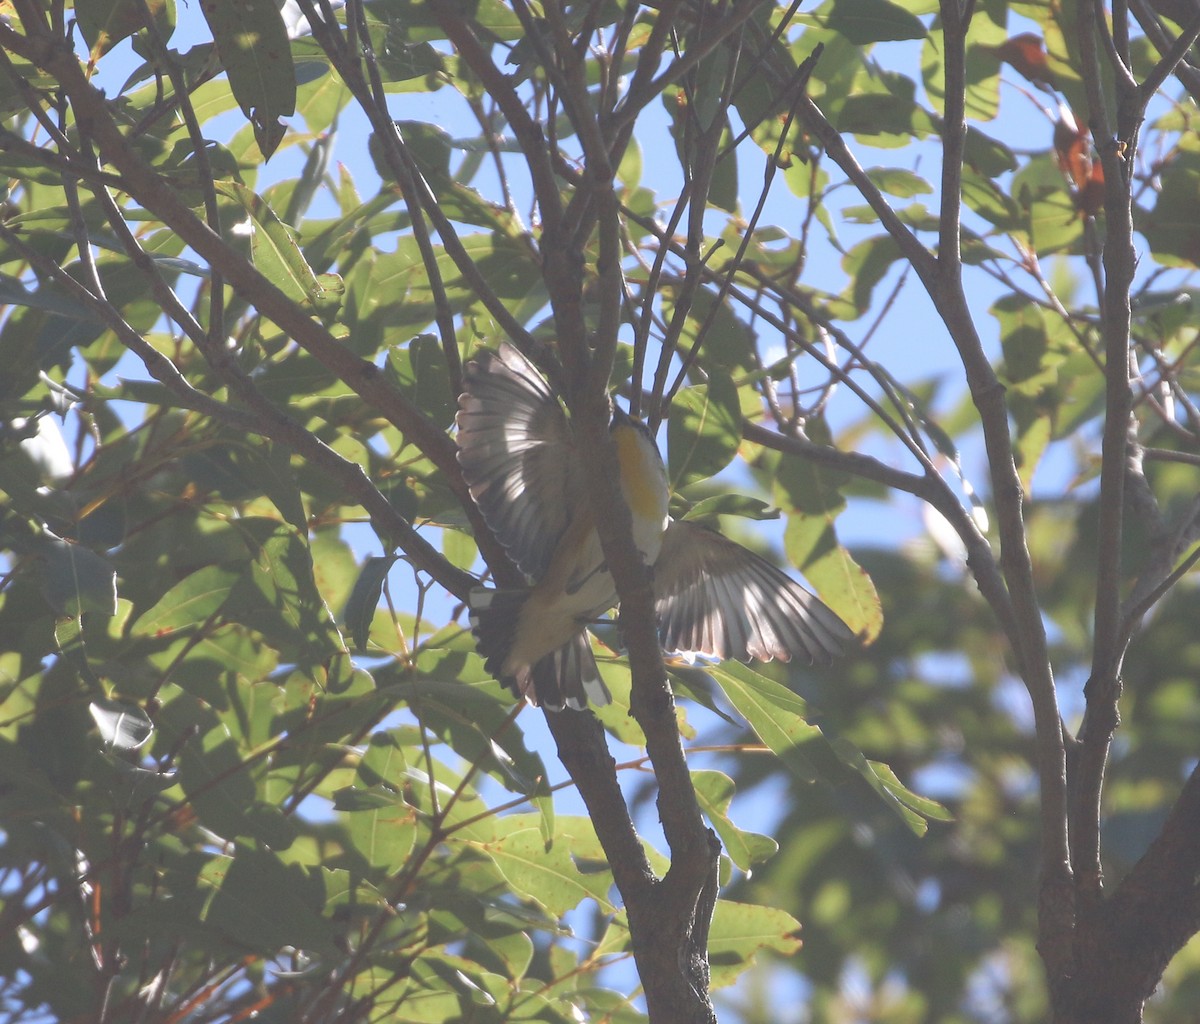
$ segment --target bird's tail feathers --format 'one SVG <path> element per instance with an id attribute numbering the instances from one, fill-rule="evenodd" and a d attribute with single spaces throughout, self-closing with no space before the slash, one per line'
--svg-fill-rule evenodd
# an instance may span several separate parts
<path id="1" fill-rule="evenodd" d="M 524 698 L 534 705 L 557 711 L 567 707 L 583 711 L 588 705 L 603 706 L 611 702 L 611 696 L 600 675 L 587 633 L 582 630 L 561 648 L 546 655 L 532 665 L 518 666 L 515 672 L 505 675 L 502 670 L 511 652 L 521 612 L 530 593 L 527 589 L 498 589 L 478 588 L 471 592 L 469 606 L 471 627 L 480 653 L 485 658 L 485 668 L 519 698 Z"/>
<path id="2" fill-rule="evenodd" d="M 531 685 L 535 703 L 553 710 L 561 710 L 564 706 L 583 711 L 590 704 L 597 707 L 611 703 L 612 698 L 600 675 L 588 634 L 582 630 L 564 646 L 542 658 L 527 670 L 527 686 Z"/>
<path id="3" fill-rule="evenodd" d="M 484 657 L 487 671 L 499 678 L 501 668 L 509 656 L 515 637 L 521 611 L 530 593 L 528 589 L 491 589 L 480 587 L 472 590 L 469 599 L 469 620 L 479 653 Z"/>

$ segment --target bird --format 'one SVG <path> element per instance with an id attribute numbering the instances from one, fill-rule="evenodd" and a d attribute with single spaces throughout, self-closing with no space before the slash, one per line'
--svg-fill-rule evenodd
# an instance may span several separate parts
<path id="1" fill-rule="evenodd" d="M 586 629 L 617 604 L 618 596 L 601 548 L 577 442 L 566 407 L 531 361 L 516 346 L 504 341 L 495 352 L 484 348 L 466 363 L 456 419 L 457 458 L 467 487 L 485 523 L 527 579 L 526 587 L 474 588 L 468 598 L 469 622 L 486 669 L 519 697 L 553 711 L 605 705 L 612 700 L 598 670 Z M 707 526 L 669 516 L 670 489 L 664 463 L 648 426 L 613 403 L 610 430 L 620 468 L 622 493 L 631 513 L 634 544 L 652 573 L 659 638 L 665 652 L 741 661 L 804 658 L 828 664 L 856 635 L 829 607 L 773 564 Z"/>

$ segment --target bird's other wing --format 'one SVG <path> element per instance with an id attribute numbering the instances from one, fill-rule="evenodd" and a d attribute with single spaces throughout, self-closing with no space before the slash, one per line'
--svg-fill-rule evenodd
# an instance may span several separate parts
<path id="1" fill-rule="evenodd" d="M 787 661 L 800 654 L 813 662 L 828 663 L 855 635 L 841 619 L 816 597 L 775 566 L 740 545 L 701 525 L 675 520 L 668 527 L 653 573 L 661 642 L 664 650 L 700 654 L 721 659 Z"/>
<path id="2" fill-rule="evenodd" d="M 564 410 L 540 373 L 516 348 L 506 343 L 495 353 L 483 351 L 464 366 L 464 393 L 460 396 L 457 417 L 458 459 L 471 492 L 486 522 L 523 571 L 535 579 L 541 578 L 583 495 L 584 483 L 576 459 L 572 432 Z"/>

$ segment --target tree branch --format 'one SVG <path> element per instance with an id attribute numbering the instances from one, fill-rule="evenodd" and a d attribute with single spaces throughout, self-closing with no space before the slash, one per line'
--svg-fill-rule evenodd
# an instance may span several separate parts
<path id="1" fill-rule="evenodd" d="M 1077 1021 L 1141 1020 L 1142 1004 L 1152 995 L 1169 961 L 1200 928 L 1200 891 L 1195 882 L 1200 873 L 1200 766 L 1193 769 L 1159 834 L 1108 901 L 1095 905 L 1079 938 L 1079 959 L 1087 969 L 1074 978 L 1063 979 L 1062 990 L 1069 995 Z"/>
<path id="2" fill-rule="evenodd" d="M 1017 658 L 1034 713 L 1041 815 L 1041 872 L 1038 949 L 1053 974 L 1065 970 L 1070 951 L 1069 939 L 1073 923 L 1065 742 L 1023 520 L 1023 493 L 1014 458 L 1004 391 L 980 341 L 963 287 L 958 239 L 949 237 L 948 220 L 956 236 L 959 231 L 959 168 L 965 139 L 966 20 L 955 0 L 941 4 L 944 24 L 946 118 L 942 128 L 944 144 L 943 188 L 955 190 L 942 196 L 942 241 L 933 285 L 916 265 L 958 351 L 983 432 L 1000 535 L 1003 570 L 1014 612 Z"/>
<path id="3" fill-rule="evenodd" d="M 1103 91 L 1103 74 L 1095 40 L 1104 11 L 1097 6 L 1080 12 L 1079 35 L 1091 130 L 1103 164 L 1105 183 L 1105 229 L 1101 329 L 1105 358 L 1105 412 L 1102 441 L 1092 671 L 1085 688 L 1087 707 L 1079 734 L 1080 750 L 1073 771 L 1072 846 L 1080 897 L 1093 902 L 1100 899 L 1102 884 L 1100 853 L 1101 794 L 1111 738 L 1118 722 L 1117 706 L 1121 691 L 1120 670 L 1126 648 L 1121 636 L 1121 594 L 1126 475 L 1130 433 L 1135 431 L 1130 370 L 1131 289 L 1137 260 L 1134 248 L 1130 171 L 1140 114 L 1130 123 L 1127 100 L 1136 95 L 1136 85 L 1118 75 L 1117 123 L 1115 136 Z"/>

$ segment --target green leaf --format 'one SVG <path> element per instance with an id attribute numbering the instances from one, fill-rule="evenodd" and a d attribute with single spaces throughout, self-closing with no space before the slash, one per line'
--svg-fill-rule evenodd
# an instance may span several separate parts
<path id="1" fill-rule="evenodd" d="M 54 611 L 61 616 L 74 618 L 85 612 L 91 611 L 110 616 L 116 613 L 117 592 L 115 568 L 108 560 L 85 547 L 48 535 L 39 546 L 39 578 L 43 595 Z"/>
<path id="2" fill-rule="evenodd" d="M 1195 267 L 1200 266 L 1200 163 L 1200 153 L 1185 151 L 1176 155 L 1161 172 L 1161 188 L 1157 190 L 1154 207 L 1147 213 L 1138 217 L 1138 227 L 1145 235 L 1157 258 L 1165 257 L 1175 265 Z"/>
<path id="3" fill-rule="evenodd" d="M 445 742 L 461 757 L 486 771 L 509 790 L 531 798 L 538 810 L 537 817 L 547 837 L 553 833 L 554 808 L 546 782 L 547 773 L 542 758 L 528 749 L 523 734 L 509 728 L 512 712 L 510 696 L 493 684 L 486 688 L 464 685 L 471 673 L 464 669 L 465 656 L 456 650 L 439 650 L 431 646 L 417 656 L 416 667 L 424 678 L 397 683 L 397 688 L 419 712 L 425 728 Z M 380 672 L 379 682 L 392 679 L 388 673 Z M 481 678 L 488 679 L 477 660 L 476 665 Z"/>
<path id="4" fill-rule="evenodd" d="M 1029 209 L 1029 229 L 1034 246 L 1039 256 L 1070 249 L 1083 235 L 1083 219 L 1067 192 L 1063 190 L 1046 196 L 1033 202 Z"/>
<path id="5" fill-rule="evenodd" d="M 1000 59 L 996 51 L 997 45 L 1003 43 L 1007 37 L 1003 14 L 999 15 L 1001 24 L 997 24 L 987 10 L 980 10 L 977 17 L 972 18 L 965 65 L 966 77 L 965 113 L 969 120 L 991 120 L 998 115 L 1000 103 Z M 942 50 L 943 42 L 941 18 L 934 20 L 933 30 L 926 35 L 922 50 L 921 67 L 923 84 L 934 108 L 940 115 L 944 114 L 945 102 L 944 90 L 945 72 Z"/>
<path id="6" fill-rule="evenodd" d="M 453 393 L 445 356 L 437 338 L 429 333 L 415 336 L 406 346 L 391 346 L 388 351 L 387 368 L 389 378 L 424 412 L 441 428 L 447 428 L 453 423 L 457 407 L 457 396 Z"/>
<path id="7" fill-rule="evenodd" d="M 684 697 L 694 701 L 729 723 L 736 725 L 737 721 L 721 708 L 721 690 L 711 676 L 701 665 L 689 664 L 682 658 L 667 659 L 666 666 L 671 686 L 677 698 Z M 644 736 L 640 740 L 644 744 Z"/>
<path id="8" fill-rule="evenodd" d="M 719 836 L 726 852 L 734 863 L 744 871 L 774 855 L 778 848 L 778 843 L 768 836 L 739 829 L 729 817 L 729 807 L 736 789 L 734 781 L 722 772 L 693 770 L 691 774 L 695 790 L 702 809 Z"/>
<path id="9" fill-rule="evenodd" d="M 728 301 L 718 302 L 716 292 L 702 287 L 695 293 L 680 336 L 680 347 L 685 350 L 700 342 L 701 359 L 707 373 L 719 368 L 740 377 L 740 371 L 753 370 L 756 365 L 753 355 L 756 339 L 746 323 L 734 313 Z M 725 245 L 708 264 L 714 270 L 722 267 L 721 254 L 736 251 L 740 238 L 735 229 L 736 221 L 731 221 L 723 240 Z M 674 294 L 668 287 L 664 292 L 664 307 L 674 316 Z"/>
<path id="10" fill-rule="evenodd" d="M 265 805 L 258 800 L 254 778 L 242 749 L 209 707 L 191 695 L 178 692 L 155 716 L 161 743 L 178 752 L 177 760 L 179 781 L 200 823 L 217 835 L 231 841 L 239 837 L 251 837 L 276 849 L 286 848 L 294 838 L 294 828 L 278 807 Z"/>
<path id="11" fill-rule="evenodd" d="M 902 198 L 908 198 L 922 194 L 932 194 L 933 188 L 926 180 L 911 172 L 900 168 L 870 168 L 866 172 L 871 181 L 883 192 Z"/>
<path id="12" fill-rule="evenodd" d="M 373 732 L 357 769 L 361 785 L 343 788 L 335 793 L 335 808 L 349 813 L 348 829 L 356 852 L 375 868 L 392 874 L 405 863 L 415 844 L 418 832 L 418 811 L 403 798 L 407 766 L 402 747 L 389 732 Z"/>
<path id="13" fill-rule="evenodd" d="M 790 956 L 800 948 L 800 922 L 785 911 L 769 907 L 719 900 L 716 905 L 709 933 L 709 957 L 712 987 L 717 988 L 731 984 L 746 969 L 761 950 L 770 950 L 782 956 Z"/>
<path id="14" fill-rule="evenodd" d="M 395 564 L 396 556 L 373 556 L 366 559 L 355 582 L 342 617 L 350 633 L 355 650 L 364 653 L 368 651 L 368 641 L 372 620 L 380 599 L 383 585 L 391 568 Z"/>
<path id="15" fill-rule="evenodd" d="M 882 602 L 872 580 L 847 549 L 838 542 L 831 523 L 826 517 L 790 514 L 785 528 L 784 545 L 790 561 L 800 569 L 825 602 L 840 616 L 853 631 L 863 636 L 864 642 L 870 643 L 878 636 L 883 626 Z"/>
<path id="16" fill-rule="evenodd" d="M 201 870 L 198 882 L 206 897 L 200 917 L 208 926 L 237 945 L 271 956 L 288 946 L 313 954 L 338 957 L 332 924 L 321 915 L 325 900 L 323 878 L 317 873 L 307 872 L 298 864 L 286 865 L 271 851 L 254 849 L 238 844 L 233 857 L 212 857 Z"/>
<path id="17" fill-rule="evenodd" d="M 267 519 L 244 518 L 235 525 L 250 553 L 249 572 L 242 575 L 229 596 L 225 614 L 246 626 L 256 629 L 280 643 L 288 645 L 297 657 L 303 652 L 305 657 L 323 663 L 332 656 L 346 653 L 346 647 L 334 619 L 315 584 L 311 554 L 305 541 L 290 525 Z"/>
<path id="18" fill-rule="evenodd" d="M 82 617 L 78 615 L 70 617 L 61 618 L 54 624 L 54 639 L 56 647 L 64 662 L 72 668 L 89 691 L 99 693 L 103 691 L 103 685 L 92 669 L 88 659 Z"/>
<path id="19" fill-rule="evenodd" d="M 123 40 L 145 28 L 145 11 L 149 10 L 157 31 L 164 41 L 169 40 L 175 26 L 175 8 L 173 0 L 111 0 L 76 0 L 74 7 L 80 30 L 94 60 L 102 56 Z"/>
<path id="20" fill-rule="evenodd" d="M 478 549 L 473 537 L 469 534 L 458 530 L 447 529 L 442 531 L 442 550 L 448 560 L 454 565 L 461 569 L 470 570 L 478 558 Z"/>
<path id="21" fill-rule="evenodd" d="M 707 132 L 721 111 L 723 95 L 727 84 L 731 58 L 730 47 L 718 46 L 697 66 L 691 93 L 692 103 L 692 116 L 701 133 Z"/>
<path id="22" fill-rule="evenodd" d="M 362 295 L 358 300 L 350 343 L 356 351 L 375 351 L 387 339 L 408 337 L 433 323 L 438 310 L 430 284 L 430 271 L 411 235 L 398 240 L 395 251 L 376 256 Z M 529 314 L 543 306 L 546 300 L 539 268 L 532 260 L 528 246 L 522 241 L 491 233 L 461 236 L 462 245 L 489 286 L 500 298 L 513 300 L 515 315 L 524 310 Z M 436 271 L 441 277 L 449 309 L 458 315 L 479 302 L 475 291 L 463 278 L 453 259 L 440 247 L 435 247 Z"/>
<path id="23" fill-rule="evenodd" d="M 136 636 L 162 637 L 202 624 L 222 606 L 241 575 L 240 571 L 226 566 L 211 565 L 204 567 L 189 575 L 169 589 L 158 601 L 135 621 L 131 633 Z"/>
<path id="24" fill-rule="evenodd" d="M 684 520 L 703 521 L 712 521 L 723 514 L 756 521 L 766 521 L 780 518 L 780 510 L 753 496 L 730 492 L 726 492 L 702 499 L 691 506 L 683 516 Z"/>
<path id="25" fill-rule="evenodd" d="M 407 84 L 411 85 L 415 79 L 424 79 L 424 87 L 432 89 L 441 84 L 446 67 L 446 58 L 427 42 L 411 44 L 389 38 L 388 44 L 380 56 L 381 67 L 389 74 L 384 86 L 390 91 L 396 91 L 397 87 Z"/>
<path id="26" fill-rule="evenodd" d="M 602 863 L 603 854 L 589 818 L 558 817 L 553 842 L 548 846 L 533 815 L 512 815 L 479 823 L 460 839 L 491 859 L 518 893 L 536 902 L 555 918 L 563 915 L 589 897 L 595 900 L 603 913 L 613 913 L 616 909 L 607 898 L 613 877 L 609 871 L 582 872 L 576 862 L 576 856 Z"/>
<path id="27" fill-rule="evenodd" d="M 825 22 L 829 28 L 841 34 L 854 44 L 863 46 L 878 42 L 925 38 L 926 29 L 918 19 L 900 7 L 885 0 L 833 0 L 832 9 Z"/>
<path id="28" fill-rule="evenodd" d="M 89 318 L 92 314 L 86 307 L 76 302 L 65 294 L 57 291 L 49 286 L 30 290 L 19 280 L 8 275 L 0 275 L 0 304 L 24 306 L 55 313 L 61 316 L 82 320 Z"/>
<path id="29" fill-rule="evenodd" d="M 718 146 L 718 153 L 725 153 L 724 157 L 718 157 L 713 167 L 713 171 L 708 191 L 708 201 L 711 206 L 735 215 L 739 207 L 740 199 L 738 173 L 738 162 L 732 150 L 725 148 L 731 145 L 733 136 L 727 125 L 722 131 Z"/>
<path id="30" fill-rule="evenodd" d="M 777 501 L 789 512 L 784 534 L 784 546 L 790 562 L 802 572 L 824 600 L 857 633 L 861 633 L 868 644 L 876 638 L 883 626 L 882 603 L 871 579 L 837 538 L 835 521 L 846 505 L 840 489 L 847 483 L 840 474 L 801 458 L 785 457 L 779 460 L 775 476 Z"/>
<path id="31" fill-rule="evenodd" d="M 450 160 L 453 143 L 450 134 L 437 125 L 419 121 L 396 121 L 396 127 L 416 162 L 421 173 L 435 188 L 440 183 L 448 183 L 450 178 Z M 380 175 L 386 179 L 389 175 Z"/>
<path id="32" fill-rule="evenodd" d="M 964 150 L 964 164 L 984 175 L 993 178 L 1012 171 L 1018 167 L 1017 159 L 1010 148 L 1004 144 L 986 135 L 973 126 L 968 126 Z"/>
<path id="33" fill-rule="evenodd" d="M 668 466 L 671 489 L 678 491 L 693 483 L 713 477 L 732 461 L 740 444 L 742 419 L 737 388 L 729 374 L 713 369 L 706 384 L 681 389 L 673 401 L 668 426 Z"/>
<path id="34" fill-rule="evenodd" d="M 784 686 L 740 664 L 727 662 L 710 670 L 713 676 L 721 685 L 730 701 L 759 737 L 780 759 L 789 770 L 804 782 L 817 781 L 836 782 L 846 767 L 851 769 L 872 787 L 915 835 L 923 835 L 927 828 L 925 815 L 944 821 L 947 812 L 940 804 L 914 794 L 902 785 L 887 766 L 869 760 L 845 738 L 826 739 L 820 728 L 807 722 L 807 706 L 803 699 Z"/>
<path id="35" fill-rule="evenodd" d="M 636 189 L 641 180 L 643 168 L 643 157 L 641 147 L 637 139 L 631 137 L 622 156 L 616 172 L 617 180 L 627 189 L 632 190 Z"/>
<path id="36" fill-rule="evenodd" d="M 284 130 L 278 119 L 294 114 L 296 101 L 296 76 L 286 28 L 279 9 L 274 2 L 256 3 L 245 0 L 201 0 L 200 8 L 210 28 L 234 95 L 244 115 L 253 125 L 256 139 L 264 158 L 270 157 L 282 139 Z"/>
<path id="37" fill-rule="evenodd" d="M 934 800 L 920 796 L 904 786 L 888 765 L 867 759 L 863 754 L 846 741 L 834 740 L 834 746 L 845 763 L 857 769 L 860 775 L 868 781 L 875 790 L 897 809 L 905 822 L 916 835 L 924 835 L 928 828 L 927 819 L 950 822 L 954 817 L 943 805 Z"/>
<path id="38" fill-rule="evenodd" d="M 871 307 L 875 287 L 901 258 L 901 252 L 891 235 L 877 235 L 855 245 L 842 259 L 842 267 L 851 278 L 851 282 L 842 295 L 849 300 L 860 315 Z"/>
<path id="39" fill-rule="evenodd" d="M 251 253 L 256 268 L 273 284 L 298 303 L 321 312 L 335 310 L 340 303 L 343 288 L 341 280 L 335 275 L 316 275 L 305 259 L 296 241 L 293 230 L 283 223 L 268 203 L 250 189 L 235 181 L 219 180 L 212 183 L 216 192 L 236 201 L 252 219 Z"/>
<path id="40" fill-rule="evenodd" d="M 1006 192 L 998 187 L 993 181 L 969 167 L 964 167 L 961 185 L 963 201 L 972 211 L 1003 230 L 1015 230 L 1019 225 L 1020 212 L 1018 206 Z"/>
<path id="41" fill-rule="evenodd" d="M 711 674 L 719 682 L 730 701 L 762 741 L 778 756 L 785 766 L 804 782 L 814 782 L 819 776 L 818 762 L 827 748 L 821 730 L 806 721 L 807 708 L 803 699 L 786 688 L 745 666 L 734 662 L 725 662 L 710 669 Z"/>

